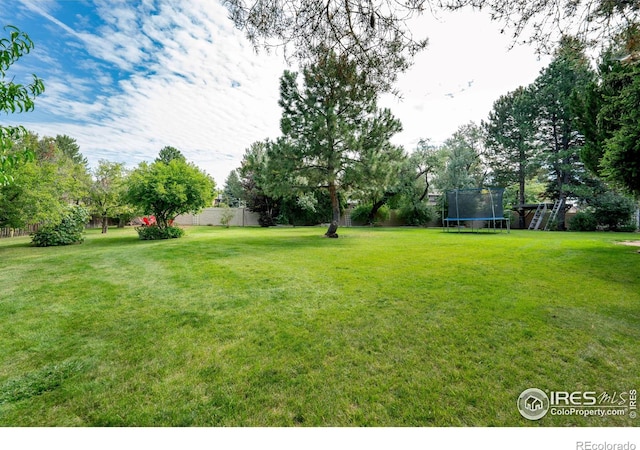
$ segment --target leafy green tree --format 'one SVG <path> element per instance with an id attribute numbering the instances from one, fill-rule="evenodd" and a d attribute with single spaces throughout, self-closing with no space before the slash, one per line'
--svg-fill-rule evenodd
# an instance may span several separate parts
<path id="1" fill-rule="evenodd" d="M 633 200 L 628 197 L 612 191 L 608 191 L 601 195 L 596 197 L 591 203 L 594 209 L 594 216 L 598 224 L 604 228 L 612 231 L 616 231 L 625 226 L 630 224 L 632 219 L 633 214 L 636 210 L 637 206 Z"/>
<path id="2" fill-rule="evenodd" d="M 280 82 L 280 105 L 283 109 L 281 124 L 282 138 L 268 146 L 268 191 L 271 195 L 292 196 L 319 189 L 326 189 L 331 199 L 332 209 L 332 222 L 325 236 L 336 237 L 340 217 L 340 206 L 339 193 L 363 186 L 367 179 L 368 162 L 374 160 L 383 165 L 397 154 L 397 148 L 390 143 L 390 138 L 401 129 L 401 125 L 388 109 L 377 109 L 377 89 L 367 82 L 367 75 L 358 71 L 355 63 L 329 52 L 316 63 L 303 69 L 303 86 L 298 86 L 296 73 L 285 71 Z"/>
<path id="3" fill-rule="evenodd" d="M 390 147 L 388 152 L 384 152 L 381 157 L 373 152 L 362 159 L 362 179 L 359 187 L 350 194 L 350 199 L 357 199 L 370 207 L 365 220 L 368 225 L 380 221 L 379 210 L 386 205 L 399 194 L 407 190 L 407 185 L 412 183 L 414 179 L 409 179 L 411 175 L 410 162 L 402 147 Z"/>
<path id="4" fill-rule="evenodd" d="M 482 128 L 472 122 L 462 126 L 449 138 L 445 141 L 442 148 L 446 155 L 445 166 L 436 179 L 436 183 L 441 190 L 483 187 L 488 175 L 488 169 L 483 159 L 484 153 L 484 138 Z"/>
<path id="5" fill-rule="evenodd" d="M 157 227 L 162 234 L 171 227 L 171 223 L 177 215 L 188 213 L 196 213 L 212 203 L 214 182 L 208 175 L 193 164 L 177 158 L 166 163 L 162 161 L 156 161 L 151 164 L 143 162 L 128 177 L 126 197 L 130 204 L 138 208 L 145 214 L 155 215 Z"/>
<path id="6" fill-rule="evenodd" d="M 185 162 L 186 160 L 185 156 L 183 155 L 181 151 L 174 147 L 170 146 L 165 146 L 160 150 L 159 155 L 155 160 L 155 162 L 163 162 L 167 164 L 173 160 L 179 160 Z"/>
<path id="7" fill-rule="evenodd" d="M 394 159 L 392 166 L 395 170 L 390 170 L 387 178 L 381 178 L 384 182 L 372 183 L 373 187 L 378 187 L 378 191 L 372 191 L 378 195 L 363 199 L 371 206 L 364 222 L 368 224 L 372 224 L 380 220 L 378 210 L 386 205 L 399 206 L 406 223 L 413 225 L 422 225 L 431 220 L 432 216 L 428 210 L 428 194 L 432 186 L 433 181 L 439 172 L 443 171 L 445 165 L 446 155 L 442 149 L 429 143 L 427 139 L 420 139 L 415 149 L 408 157 L 403 154 Z"/>
<path id="8" fill-rule="evenodd" d="M 573 38 L 564 38 L 561 43 L 550 65 L 543 69 L 533 85 L 535 100 L 537 109 L 534 124 L 537 130 L 536 138 L 540 145 L 542 166 L 548 174 L 549 184 L 547 191 L 551 198 L 558 199 L 566 203 L 567 198 L 575 193 L 575 189 L 583 184 L 586 172 L 580 158 L 580 152 L 584 142 L 584 136 L 579 132 L 576 112 L 573 99 L 576 92 L 584 91 L 594 78 L 594 74 L 584 53 L 584 47 Z M 565 229 L 564 219 L 565 211 L 562 207 L 558 215 L 558 229 Z"/>
<path id="9" fill-rule="evenodd" d="M 15 167 L 13 171 L 13 182 L 0 187 L 0 225 L 15 228 L 21 228 L 35 224 L 59 224 L 68 204 L 82 204 L 87 197 L 91 178 L 85 166 L 74 162 L 55 146 L 54 139 L 47 137 L 39 138 L 35 133 L 26 132 L 14 145 L 17 151 L 36 155 L 34 159 Z M 48 148 L 46 154 L 39 151 L 40 148 Z"/>
<path id="10" fill-rule="evenodd" d="M 268 195 L 265 191 L 268 181 L 267 163 L 268 161 L 267 148 L 270 144 L 269 141 L 253 143 L 244 153 L 241 165 L 238 169 L 239 176 L 242 187 L 242 199 L 250 210 L 259 214 L 259 222 L 261 226 L 266 227 L 275 225 L 280 212 L 281 199 Z"/>
<path id="11" fill-rule="evenodd" d="M 98 215 L 102 220 L 102 234 L 107 233 L 108 229 L 108 219 L 132 213 L 132 209 L 125 200 L 127 173 L 123 163 L 111 162 L 104 160 L 100 160 L 97 167 L 93 171 L 93 182 L 91 186 L 89 195 L 91 208 L 90 209 L 92 213 Z"/>
<path id="12" fill-rule="evenodd" d="M 442 172 L 446 165 L 447 153 L 443 148 L 430 144 L 428 140 L 420 139 L 416 148 L 410 156 L 409 160 L 415 176 L 414 190 L 416 191 L 418 202 L 423 202 L 427 197 L 432 184 L 437 175 Z"/>
<path id="13" fill-rule="evenodd" d="M 13 77 L 9 82 L 5 80 L 11 66 L 34 48 L 33 42 L 27 34 L 12 26 L 5 26 L 4 31 L 9 33 L 9 37 L 0 37 L 0 113 L 11 113 L 32 111 L 35 106 L 34 99 L 44 91 L 44 83 L 34 74 L 31 83 L 25 85 L 15 82 Z M 23 126 L 0 126 L 0 184 L 7 184 L 12 182 L 11 170 L 21 161 L 27 161 L 33 158 L 33 153 L 27 148 L 23 148 L 21 152 L 14 148 L 14 144 L 28 133 Z"/>
<path id="14" fill-rule="evenodd" d="M 518 188 L 517 201 L 519 217 L 519 228 L 525 228 L 525 211 L 521 206 L 525 204 L 526 183 L 533 177 L 539 167 L 538 159 L 538 148 L 536 144 L 534 122 L 536 113 L 533 97 L 529 89 L 522 87 L 501 97 L 494 103 L 487 122 L 481 123 L 485 131 L 487 149 L 494 182 L 499 185 L 508 186 L 516 184 Z"/>

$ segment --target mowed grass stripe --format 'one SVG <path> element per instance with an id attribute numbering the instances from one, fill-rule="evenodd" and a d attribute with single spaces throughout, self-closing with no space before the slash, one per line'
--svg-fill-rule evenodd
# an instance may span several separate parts
<path id="1" fill-rule="evenodd" d="M 2 284 L 0 291 L 0 417 L 0 425 L 161 426 L 621 426 L 633 424 L 628 417 L 546 417 L 538 423 L 524 420 L 514 405 L 523 389 L 625 391 L 636 387 L 640 331 L 640 257 L 633 248 L 615 245 L 616 240 L 632 239 L 634 235 L 595 233 L 446 233 L 436 229 L 342 229 L 340 240 L 323 239 L 321 228 L 231 229 L 192 227 L 179 241 L 139 242 L 134 230 L 110 230 L 106 236 L 90 230 L 83 245 L 58 248 L 33 249 L 23 238 L 0 241 Z M 74 368 L 38 389 L 27 387 L 41 375 L 68 364 Z M 10 394 L 27 379 L 26 395 Z"/>

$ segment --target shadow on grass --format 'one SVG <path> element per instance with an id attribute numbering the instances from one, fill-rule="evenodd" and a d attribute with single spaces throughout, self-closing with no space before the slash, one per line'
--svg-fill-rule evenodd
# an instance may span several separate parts
<path id="1" fill-rule="evenodd" d="M 151 241 L 141 241 L 137 235 L 119 235 L 115 236 L 107 234 L 103 235 L 103 234 L 90 235 L 86 237 L 84 242 L 82 245 L 93 247 L 116 247 L 124 245 L 130 245 L 147 242 L 153 242 Z"/>
<path id="2" fill-rule="evenodd" d="M 88 233 L 82 246 L 94 248 L 108 248 L 115 249 L 122 247 L 135 246 L 139 248 L 147 246 L 157 246 L 158 250 L 170 248 L 173 255 L 177 256 L 183 253 L 191 253 L 196 251 L 203 255 L 216 256 L 233 256 L 239 253 L 249 253 L 279 251 L 287 249 L 308 248 L 322 248 L 341 247 L 348 244 L 351 236 L 343 236 L 339 239 L 329 239 L 324 236 L 324 229 L 314 227 L 302 228 L 292 228 L 293 232 L 289 233 L 285 230 L 276 228 L 271 229 L 253 228 L 232 229 L 228 231 L 223 229 L 199 227 L 200 228 L 186 228 L 187 234 L 181 238 L 161 240 L 140 240 L 136 233 L 132 233 L 128 230 L 118 230 L 114 233 L 101 234 L 92 230 Z"/>
<path id="3" fill-rule="evenodd" d="M 0 241 L 0 252 L 7 249 L 24 248 L 28 247 L 32 247 L 30 237 L 20 237 L 18 238 L 2 238 Z"/>

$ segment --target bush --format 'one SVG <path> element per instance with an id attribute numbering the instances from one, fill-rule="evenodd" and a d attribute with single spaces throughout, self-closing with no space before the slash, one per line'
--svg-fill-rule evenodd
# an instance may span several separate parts
<path id="1" fill-rule="evenodd" d="M 140 240 L 156 240 L 178 238 L 182 237 L 184 234 L 184 230 L 178 227 L 172 226 L 161 228 L 156 225 L 149 226 L 136 227 Z"/>
<path id="2" fill-rule="evenodd" d="M 281 200 L 276 222 L 280 224 L 299 226 L 311 226 L 332 221 L 332 209 L 330 195 L 324 190 L 320 190 L 313 193 L 299 196 L 295 198 L 289 198 Z"/>
<path id="3" fill-rule="evenodd" d="M 632 199 L 626 197 L 613 192 L 609 192 L 596 198 L 593 204 L 595 209 L 594 213 L 594 217 L 598 224 L 606 229 L 615 231 L 630 223 L 635 209 L 635 205 Z"/>
<path id="4" fill-rule="evenodd" d="M 84 241 L 83 233 L 90 216 L 86 209 L 78 205 L 75 205 L 68 208 L 59 224 L 43 226 L 31 236 L 33 245 L 40 247 L 68 245 L 80 243 Z"/>
<path id="5" fill-rule="evenodd" d="M 227 228 L 231 227 L 230 226 L 230 223 L 233 219 L 235 216 L 235 212 L 231 210 L 229 206 L 223 206 L 223 211 L 221 215 L 220 220 L 221 225 Z"/>
<path id="6" fill-rule="evenodd" d="M 372 204 L 361 204 L 354 208 L 351 214 L 351 218 L 352 222 L 363 225 L 374 225 L 385 221 L 389 219 L 390 215 L 390 211 L 388 206 L 384 205 L 377 210 L 372 223 L 369 222 L 368 218 L 373 206 Z"/>
<path id="7" fill-rule="evenodd" d="M 407 226 L 425 226 L 436 218 L 436 213 L 432 207 L 423 203 L 412 203 L 403 206 L 398 213 L 400 218 Z"/>
<path id="8" fill-rule="evenodd" d="M 258 222 L 261 227 L 269 227 L 277 225 L 273 217 L 268 212 L 262 211 L 261 210 L 259 217 Z"/>
<path id="9" fill-rule="evenodd" d="M 597 222 L 595 217 L 593 213 L 586 211 L 579 211 L 571 220 L 569 224 L 571 231 L 595 231 L 597 227 Z"/>

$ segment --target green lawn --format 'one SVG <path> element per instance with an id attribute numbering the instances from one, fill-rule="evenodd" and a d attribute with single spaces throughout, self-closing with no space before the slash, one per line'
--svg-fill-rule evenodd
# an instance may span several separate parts
<path id="1" fill-rule="evenodd" d="M 167 241 L 139 241 L 134 230 L 89 231 L 83 245 L 53 248 L 30 248 L 28 238 L 0 239 L 0 426 L 628 426 L 640 423 L 628 417 L 563 417 L 548 415 L 536 423 L 522 418 L 515 405 L 519 394 L 531 386 L 547 391 L 626 391 L 640 387 L 640 255 L 635 247 L 616 245 L 616 241 L 640 238 L 637 234 L 532 232 L 490 233 L 445 233 L 438 229 L 340 229 L 340 239 L 323 239 L 324 228 L 230 229 L 194 226 L 182 239 Z"/>

